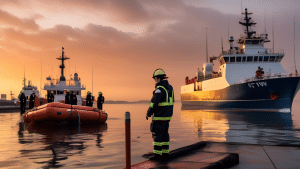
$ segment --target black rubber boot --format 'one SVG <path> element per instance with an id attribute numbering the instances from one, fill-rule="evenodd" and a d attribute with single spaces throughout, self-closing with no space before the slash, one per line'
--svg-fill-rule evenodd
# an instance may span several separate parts
<path id="1" fill-rule="evenodd" d="M 162 159 L 162 155 L 155 154 L 155 155 L 149 158 L 149 160 L 156 161 L 161 161 Z"/>
<path id="2" fill-rule="evenodd" d="M 168 160 L 169 158 L 169 154 L 167 153 L 163 153 L 162 156 L 163 161 L 164 160 Z"/>

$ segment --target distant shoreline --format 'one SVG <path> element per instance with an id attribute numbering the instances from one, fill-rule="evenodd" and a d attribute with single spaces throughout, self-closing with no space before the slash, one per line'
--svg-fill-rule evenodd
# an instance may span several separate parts
<path id="1" fill-rule="evenodd" d="M 128 101 L 116 101 L 108 100 L 103 103 L 105 104 L 134 104 L 145 103 L 149 103 L 150 105 L 150 100 L 143 100 L 130 102 Z M 179 100 L 175 100 L 175 102 L 182 102 Z"/>

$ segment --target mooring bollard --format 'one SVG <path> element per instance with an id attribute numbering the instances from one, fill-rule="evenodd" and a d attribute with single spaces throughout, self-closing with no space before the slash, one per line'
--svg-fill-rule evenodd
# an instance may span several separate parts
<path id="1" fill-rule="evenodd" d="M 130 140 L 131 142 L 130 135 L 130 114 L 131 113 L 127 112 L 125 114 L 125 141 L 126 157 L 126 169 L 130 169 L 131 167 L 131 144 Z"/>

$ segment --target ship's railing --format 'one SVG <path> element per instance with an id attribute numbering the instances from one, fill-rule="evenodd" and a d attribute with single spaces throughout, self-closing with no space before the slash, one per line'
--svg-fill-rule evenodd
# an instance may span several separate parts
<path id="1" fill-rule="evenodd" d="M 230 49 L 226 51 L 222 51 L 221 54 L 221 55 L 225 55 L 238 54 L 244 54 L 244 50 L 242 49 L 238 49 L 236 50 L 234 49 Z"/>
<path id="2" fill-rule="evenodd" d="M 222 77 L 222 74 L 220 73 L 214 73 L 209 75 L 203 76 L 199 76 L 198 78 L 198 82 L 200 82 L 206 80 L 212 79 L 220 77 Z"/>
<path id="3" fill-rule="evenodd" d="M 222 77 L 222 74 L 220 73 L 214 73 L 209 75 L 203 76 L 195 77 L 191 79 L 190 79 L 187 77 L 186 76 L 185 82 L 186 86 L 188 84 L 191 84 L 197 82 L 201 82 L 205 80 L 213 79 L 215 78 Z"/>
<path id="4" fill-rule="evenodd" d="M 209 75 L 203 76 L 199 76 L 198 81 L 199 82 L 206 80 L 213 79 L 218 77 L 222 77 L 222 74 L 220 73 L 214 73 Z"/>
<path id="5" fill-rule="evenodd" d="M 222 50 L 221 55 L 225 55 L 238 54 L 244 54 L 244 49 L 229 49 L 231 50 L 223 51 Z M 267 54 L 284 54 L 284 50 L 282 49 L 276 50 L 275 49 L 274 52 L 272 48 L 265 48 L 266 55 Z"/>
<path id="6" fill-rule="evenodd" d="M 246 77 L 239 81 L 238 83 L 242 83 L 254 81 L 263 80 L 272 79 L 286 77 L 296 77 L 300 76 L 300 74 L 296 72 L 294 73 L 266 73 L 265 75 L 259 76 L 254 76 Z"/>
<path id="7" fill-rule="evenodd" d="M 51 79 L 50 82 L 48 82 L 44 85 L 49 87 L 51 86 L 60 84 L 58 83 L 61 81 L 58 79 Z M 66 80 L 66 85 L 71 86 L 75 86 L 75 82 L 72 78 L 72 80 Z M 80 83 L 80 79 L 78 82 Z"/>
<path id="8" fill-rule="evenodd" d="M 273 48 L 265 48 L 267 54 L 284 54 L 284 50 L 283 49 L 275 50 L 273 52 Z"/>

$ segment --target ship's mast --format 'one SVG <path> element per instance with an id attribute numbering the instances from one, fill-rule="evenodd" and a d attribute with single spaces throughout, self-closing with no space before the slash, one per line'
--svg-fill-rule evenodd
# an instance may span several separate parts
<path id="1" fill-rule="evenodd" d="M 257 24 L 255 23 L 250 19 L 252 18 L 247 16 L 252 14 L 253 13 L 248 13 L 247 10 L 247 8 L 245 8 L 245 13 L 241 13 L 246 16 L 244 18 L 245 22 L 240 22 L 238 23 L 246 27 L 245 32 L 247 40 L 248 39 L 250 39 L 253 33 L 254 34 L 257 32 L 255 31 L 250 31 L 250 28 L 251 26 Z"/>
<path id="2" fill-rule="evenodd" d="M 23 85 L 24 85 L 23 89 L 25 89 L 26 85 L 25 70 L 25 65 L 24 68 L 24 72 Z"/>
<path id="3" fill-rule="evenodd" d="M 64 72 L 65 65 L 64 64 L 64 60 L 71 59 L 67 57 L 65 57 L 64 53 L 64 49 L 62 46 L 62 56 L 56 59 L 63 61 L 61 62 L 63 63 L 59 66 L 61 69 L 61 74 L 60 81 L 65 81 Z"/>
<path id="4" fill-rule="evenodd" d="M 207 38 L 207 29 L 209 28 L 206 28 L 206 63 L 208 63 L 208 51 Z"/>

